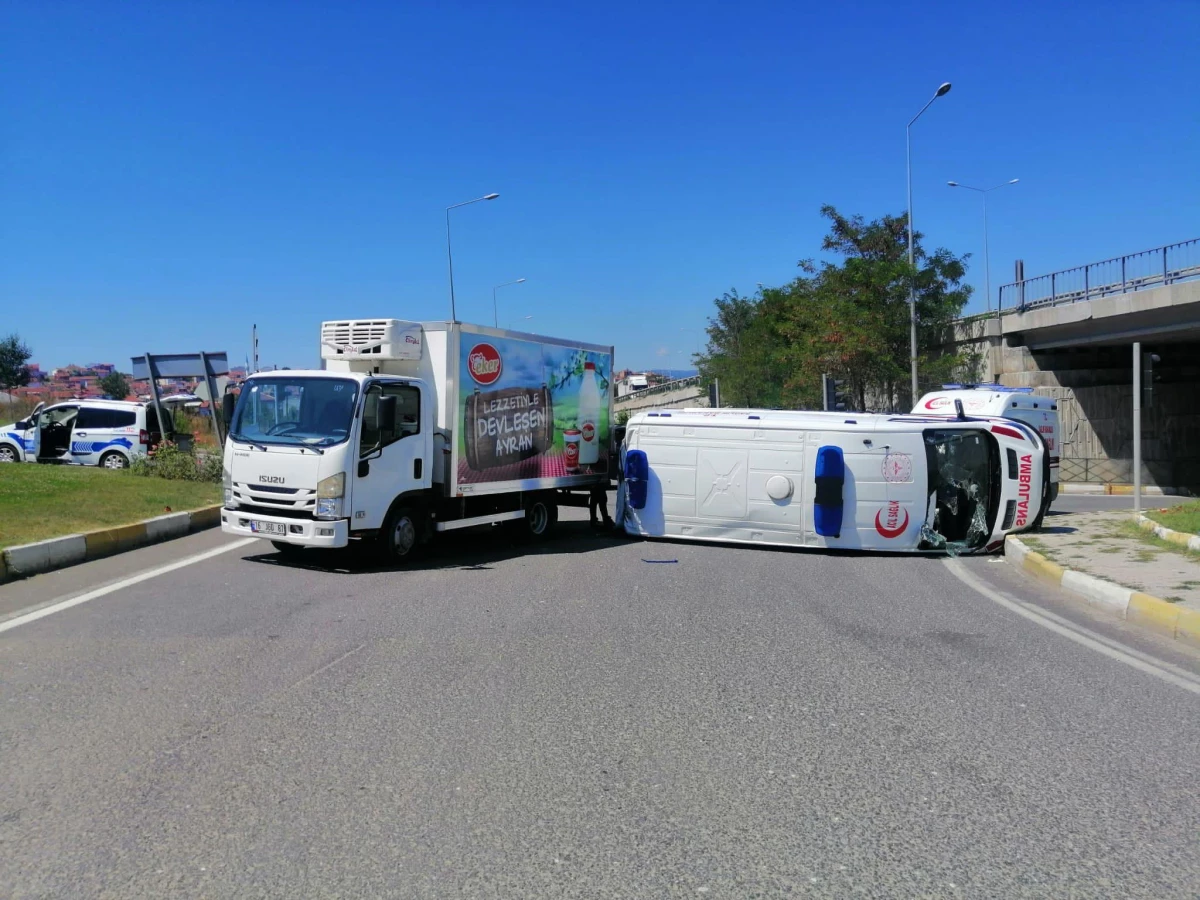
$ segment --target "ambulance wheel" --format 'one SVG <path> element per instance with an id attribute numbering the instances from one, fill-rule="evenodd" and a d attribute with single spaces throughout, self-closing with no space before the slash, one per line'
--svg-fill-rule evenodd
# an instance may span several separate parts
<path id="1" fill-rule="evenodd" d="M 412 507 L 399 506 L 393 509 L 385 521 L 384 526 L 378 536 L 380 553 L 386 564 L 405 564 L 417 556 L 422 543 L 421 524 Z"/>
<path id="2" fill-rule="evenodd" d="M 527 503 L 525 512 L 523 534 L 528 540 L 539 541 L 547 539 L 551 534 L 558 519 L 558 508 L 556 503 L 544 497 L 536 497 Z"/>
<path id="3" fill-rule="evenodd" d="M 129 460 L 123 455 L 115 451 L 112 451 L 102 456 L 99 462 L 100 467 L 112 470 L 123 469 L 129 468 Z"/>
<path id="4" fill-rule="evenodd" d="M 273 548 L 285 557 L 292 558 L 298 557 L 304 550 L 303 546 L 280 541 L 271 541 Z"/>
<path id="5" fill-rule="evenodd" d="M 0 445 L 0 463 L 9 463 L 17 461 L 17 454 L 15 449 L 10 445 Z"/>

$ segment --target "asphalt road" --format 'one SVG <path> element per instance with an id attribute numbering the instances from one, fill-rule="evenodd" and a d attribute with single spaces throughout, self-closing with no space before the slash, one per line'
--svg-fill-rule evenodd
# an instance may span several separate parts
<path id="1" fill-rule="evenodd" d="M 0 633 L 0 895 L 7 897 L 1106 897 L 1195 897 L 1200 891 L 1200 694 L 1065 638 L 964 585 L 953 566 L 1004 591 L 1022 590 L 1003 563 L 787 552 L 608 539 L 568 522 L 565 537 L 529 554 L 486 536 L 466 535 L 411 571 L 378 571 L 349 556 L 322 559 L 322 567 L 285 564 L 266 544 L 255 544 L 132 585 Z M 43 583 L 41 602 L 117 577 L 110 560 Z M 212 533 L 145 551 L 125 571 L 221 543 Z M 0 588 L 0 616 L 36 596 L 29 582 Z M 1182 670 L 1197 671 L 1195 656 L 1163 649 Z"/>

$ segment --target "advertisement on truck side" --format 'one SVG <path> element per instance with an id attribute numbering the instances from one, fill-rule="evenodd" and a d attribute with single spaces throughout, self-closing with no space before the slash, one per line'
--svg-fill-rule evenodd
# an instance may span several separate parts
<path id="1" fill-rule="evenodd" d="M 463 332 L 460 358 L 457 465 L 457 484 L 466 485 L 608 473 L 611 401 L 612 354 L 533 341 Z"/>

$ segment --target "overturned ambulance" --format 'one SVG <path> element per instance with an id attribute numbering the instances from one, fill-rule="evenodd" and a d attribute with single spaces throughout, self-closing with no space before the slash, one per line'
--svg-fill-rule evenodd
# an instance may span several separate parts
<path id="1" fill-rule="evenodd" d="M 1005 535 L 1034 527 L 1050 503 L 1047 446 L 1034 427 L 1008 419 L 755 410 L 687 409 L 640 413 L 629 419 L 624 446 L 624 477 L 616 503 L 620 523 L 629 535 L 823 549 L 969 553 L 999 550 Z"/>

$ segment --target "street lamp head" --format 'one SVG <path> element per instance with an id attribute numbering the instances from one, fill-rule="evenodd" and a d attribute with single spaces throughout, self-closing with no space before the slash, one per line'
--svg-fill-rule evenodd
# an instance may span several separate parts
<path id="1" fill-rule="evenodd" d="M 947 185 L 951 187 L 958 187 L 959 185 L 957 182 L 953 181 L 949 181 L 948 180 Z"/>
<path id="2" fill-rule="evenodd" d="M 499 197 L 499 193 L 490 193 L 482 198 L 485 200 L 493 200 Z M 946 85 L 947 89 L 950 86 Z"/>
<path id="3" fill-rule="evenodd" d="M 940 97 L 944 95 L 950 91 L 952 86 L 950 82 L 944 82 L 938 89 L 935 96 Z"/>

